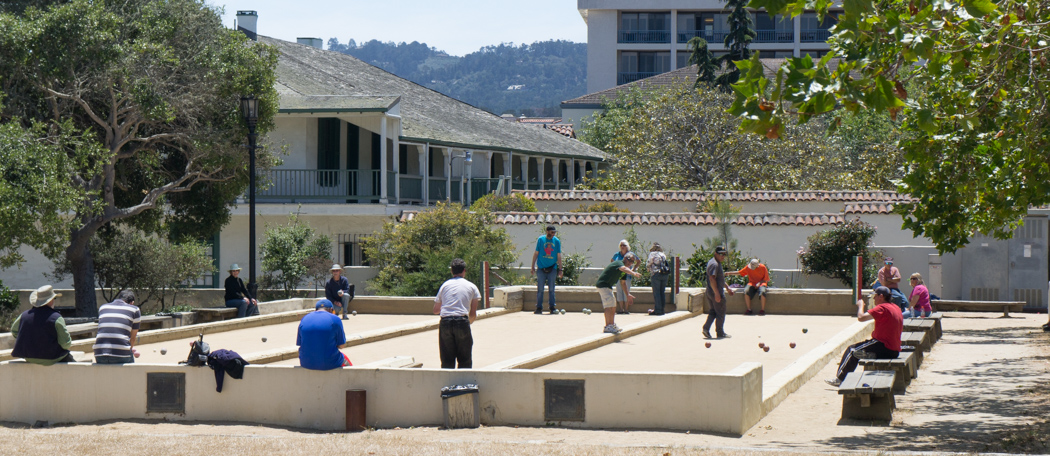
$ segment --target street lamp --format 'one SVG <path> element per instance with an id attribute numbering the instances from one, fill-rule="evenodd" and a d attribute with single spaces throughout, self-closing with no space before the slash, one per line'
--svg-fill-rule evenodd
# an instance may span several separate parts
<path id="1" fill-rule="evenodd" d="M 242 115 L 246 122 L 249 130 L 248 139 L 250 177 L 249 202 L 250 209 L 249 228 L 249 282 L 247 287 L 252 299 L 257 299 L 256 264 L 256 231 L 255 227 L 256 201 L 256 169 L 255 165 L 256 149 L 256 127 L 258 119 L 258 101 L 254 95 L 241 96 L 241 105 Z"/>

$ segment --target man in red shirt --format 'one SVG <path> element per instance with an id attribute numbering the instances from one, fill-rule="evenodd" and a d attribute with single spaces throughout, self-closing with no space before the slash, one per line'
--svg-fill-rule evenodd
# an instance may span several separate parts
<path id="1" fill-rule="evenodd" d="M 903 320 L 901 312 L 898 306 L 890 301 L 891 297 L 891 292 L 887 287 L 881 286 L 874 289 L 874 297 L 875 307 L 865 313 L 865 300 L 857 300 L 857 317 L 860 322 L 874 320 L 875 325 L 872 334 L 872 338 L 852 345 L 847 349 L 843 356 L 838 369 L 836 378 L 825 380 L 829 385 L 838 386 L 844 380 L 848 373 L 853 372 L 861 358 L 889 359 L 896 358 L 901 350 L 901 335 L 903 328 Z"/>
<path id="2" fill-rule="evenodd" d="M 766 298 L 766 288 L 770 280 L 768 270 L 765 265 L 760 263 L 758 259 L 754 257 L 749 264 L 736 273 L 748 278 L 748 283 L 745 289 L 745 302 L 747 309 L 744 315 L 754 315 L 751 306 L 751 301 L 756 294 L 760 296 L 761 304 L 760 316 L 765 316 Z"/>

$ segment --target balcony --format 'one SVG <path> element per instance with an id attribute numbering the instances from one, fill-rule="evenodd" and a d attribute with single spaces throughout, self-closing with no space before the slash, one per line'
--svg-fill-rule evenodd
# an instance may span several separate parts
<path id="1" fill-rule="evenodd" d="M 698 37 L 702 38 L 710 44 L 723 44 L 727 35 L 729 34 L 729 30 L 686 30 L 677 32 L 678 38 L 678 43 L 687 43 L 694 37 Z"/>
<path id="2" fill-rule="evenodd" d="M 625 84 L 660 74 L 662 73 L 654 72 L 638 72 L 626 73 L 622 72 L 617 74 L 617 84 L 620 85 Z"/>
<path id="3" fill-rule="evenodd" d="M 830 29 L 802 29 L 800 32 L 800 42 L 805 43 L 825 43 L 831 35 Z"/>
<path id="4" fill-rule="evenodd" d="M 380 196 L 380 170 L 327 170 L 305 169 L 275 169 L 267 172 L 260 172 L 256 200 L 261 203 L 378 203 Z M 403 203 L 423 203 L 424 176 L 400 174 L 388 170 L 387 177 L 388 196 L 392 202 L 396 199 Z M 461 203 L 461 186 L 466 185 L 457 177 L 453 179 L 449 193 L 445 177 L 431 177 L 427 182 L 429 202 L 448 200 Z M 498 189 L 500 178 L 473 178 L 471 182 L 471 202 Z M 506 192 L 509 182 L 503 185 Z"/>
<path id="5" fill-rule="evenodd" d="M 618 32 L 618 43 L 670 43 L 671 30 L 622 30 Z"/>
<path id="6" fill-rule="evenodd" d="M 756 36 L 753 43 L 794 43 L 794 35 L 793 31 L 775 30 L 756 30 Z"/>

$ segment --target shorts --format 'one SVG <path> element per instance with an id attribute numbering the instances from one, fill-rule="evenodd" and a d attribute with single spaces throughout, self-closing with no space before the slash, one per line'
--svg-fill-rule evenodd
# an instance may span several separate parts
<path id="1" fill-rule="evenodd" d="M 353 366 L 347 355 L 345 353 L 341 353 L 343 357 L 343 367 L 351 367 Z"/>
<path id="2" fill-rule="evenodd" d="M 613 288 L 598 288 L 598 291 L 601 298 L 603 308 L 606 309 L 615 307 L 616 303 Z"/>
<path id="3" fill-rule="evenodd" d="M 766 292 L 766 286 L 760 286 L 756 287 L 750 284 L 745 287 L 745 293 L 749 298 L 753 298 L 757 295 L 761 296 L 765 296 Z"/>

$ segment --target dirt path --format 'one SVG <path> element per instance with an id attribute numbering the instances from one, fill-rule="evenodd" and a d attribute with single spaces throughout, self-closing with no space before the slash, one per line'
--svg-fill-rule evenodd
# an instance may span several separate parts
<path id="1" fill-rule="evenodd" d="M 1047 320 L 1045 315 L 1017 314 L 1007 320 L 988 313 L 947 313 L 944 320 L 944 336 L 927 355 L 918 377 L 903 396 L 897 396 L 898 409 L 893 424 L 840 421 L 841 398 L 820 380 L 833 376 L 834 365 L 827 365 L 822 372 L 792 395 L 742 437 L 667 431 L 577 430 L 558 428 L 483 427 L 479 429 L 447 430 L 424 428 L 381 430 L 357 434 L 323 434 L 279 428 L 233 424 L 115 422 L 36 429 L 15 425 L 0 428 L 0 448 L 38 454 L 61 447 L 61 453 L 71 450 L 61 442 L 73 442 L 80 454 L 107 454 L 111 444 L 130 449 L 144 448 L 152 453 L 205 454 L 182 449 L 174 443 L 192 435 L 203 444 L 233 439 L 244 452 L 277 450 L 291 454 L 309 454 L 334 448 L 367 450 L 363 454 L 534 454 L 704 454 L 799 453 L 846 451 L 924 451 L 933 452 L 1032 451 L 1012 443 L 1018 434 L 1030 433 L 1031 422 L 1046 422 L 1047 384 L 1050 374 L 1050 335 L 1038 327 Z"/>

